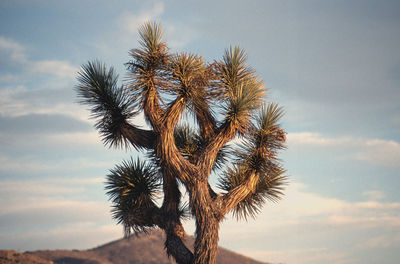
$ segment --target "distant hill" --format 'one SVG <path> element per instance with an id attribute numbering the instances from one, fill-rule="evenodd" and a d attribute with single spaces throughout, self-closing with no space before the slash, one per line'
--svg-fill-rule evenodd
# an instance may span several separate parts
<path id="1" fill-rule="evenodd" d="M 26 254 L 18 252 L 19 251 L 9 250 L 0 250 L 0 264 L 9 264 L 13 263 L 30 264 L 54 264 L 54 262 L 47 260 L 41 258 L 30 254 Z"/>
<path id="2" fill-rule="evenodd" d="M 93 249 L 87 250 L 43 250 L 31 252 L 20 253 L 16 251 L 10 251 L 0 250 L 0 264 L 18 263 L 27 264 L 175 264 L 172 258 L 168 259 L 164 249 L 164 236 L 163 232 L 159 230 L 155 230 L 146 235 L 142 235 L 137 237 L 126 238 L 111 242 Z M 217 258 L 217 264 L 268 264 L 253 260 L 244 256 L 219 247 Z M 186 242 L 189 246 L 193 244 L 193 237 L 188 237 Z"/>

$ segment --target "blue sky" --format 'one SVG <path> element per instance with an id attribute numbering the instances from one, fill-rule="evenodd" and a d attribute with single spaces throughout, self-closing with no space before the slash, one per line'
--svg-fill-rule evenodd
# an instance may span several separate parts
<path id="1" fill-rule="evenodd" d="M 2 0 L 0 7 L 0 248 L 23 250 L 66 248 L 90 248 L 120 237 L 123 231 L 111 218 L 103 183 L 108 170 L 135 152 L 104 148 L 85 107 L 78 104 L 74 90 L 78 68 L 89 60 L 99 59 L 116 68 L 123 80 L 129 49 L 138 47 L 137 27 L 148 19 L 161 22 L 165 30 L 165 38 L 171 50 L 199 53 L 210 61 L 221 59 L 224 50 L 231 45 L 239 45 L 248 52 L 249 62 L 270 89 L 267 100 L 278 102 L 287 110 L 281 125 L 288 131 L 288 148 L 281 156 L 291 179 L 283 200 L 276 204 L 267 204 L 257 219 L 238 223 L 230 218 L 223 222 L 220 233 L 220 245 L 264 261 L 279 263 L 396 263 L 400 257 L 400 75 L 400 3 L 396 1 L 200 1 L 94 1 Z M 187 222 L 187 231 L 193 233 L 193 223 Z"/>

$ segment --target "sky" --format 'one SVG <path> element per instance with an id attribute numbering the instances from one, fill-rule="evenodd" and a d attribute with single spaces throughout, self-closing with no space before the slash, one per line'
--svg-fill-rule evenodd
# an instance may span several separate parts
<path id="1" fill-rule="evenodd" d="M 128 50 L 139 47 L 137 28 L 146 21 L 157 21 L 163 25 L 166 41 L 172 52 L 190 52 L 202 55 L 208 61 L 220 60 L 225 49 L 237 44 L 247 51 L 248 62 L 269 87 L 267 101 L 277 102 L 286 109 L 282 124 L 288 134 L 287 149 L 280 154 L 290 180 L 282 200 L 277 203 L 267 203 L 256 219 L 240 222 L 228 217 L 220 227 L 220 245 L 262 261 L 292 264 L 397 263 L 400 258 L 400 94 L 400 1 L 376 0 L 232 1 L 99 1 L 1 0 L 0 8 L 0 248 L 24 251 L 42 249 L 88 249 L 122 237 L 122 228 L 110 217 L 110 206 L 104 190 L 105 175 L 117 164 L 138 154 L 132 150 L 109 149 L 103 146 L 87 107 L 78 104 L 75 89 L 79 67 L 89 60 L 98 59 L 117 69 L 122 83 L 126 75 L 125 63 L 129 60 Z M 194 232 L 193 221 L 185 223 L 188 233 Z"/>

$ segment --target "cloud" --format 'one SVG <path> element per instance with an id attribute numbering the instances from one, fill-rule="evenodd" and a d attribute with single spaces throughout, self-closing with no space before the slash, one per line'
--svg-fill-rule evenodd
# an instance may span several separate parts
<path id="1" fill-rule="evenodd" d="M 90 112 L 80 105 L 76 103 L 76 96 L 72 87 L 57 87 L 57 84 L 51 83 L 47 85 L 54 87 L 50 88 L 30 89 L 24 85 L 5 86 L 0 89 L 0 116 L 10 118 L 31 115 L 62 115 L 72 119 L 77 119 L 83 122 L 89 122 L 90 116 Z"/>
<path id="2" fill-rule="evenodd" d="M 361 247 L 364 241 L 373 240 L 377 232 L 391 241 L 390 236 L 400 233 L 400 217 L 397 213 L 400 209 L 400 203 L 396 202 L 358 201 L 353 202 L 326 196 L 308 191 L 308 187 L 302 183 L 292 182 L 285 191 L 284 199 L 276 204 L 267 204 L 255 220 L 237 222 L 229 217 L 221 226 L 220 240 L 221 245 L 254 257 L 262 261 L 285 263 L 306 263 L 310 264 L 327 263 L 359 263 L 360 260 L 353 260 L 354 250 L 368 250 L 375 253 L 378 258 L 384 259 L 379 246 L 370 248 Z M 396 243 L 391 243 L 387 246 L 397 247 Z M 367 245 L 373 246 L 372 242 Z"/>
<path id="3" fill-rule="evenodd" d="M 268 260 L 269 263 L 309 263 L 326 263 L 345 264 L 349 264 L 354 263 L 354 259 L 351 259 L 348 254 L 342 253 L 330 252 L 325 248 L 312 248 L 304 250 L 295 249 L 289 250 L 257 250 L 245 249 L 237 251 L 253 258 L 260 259 Z"/>
<path id="4" fill-rule="evenodd" d="M 255 221 L 237 223 L 235 220 L 229 219 L 222 223 L 220 237 L 221 245 L 243 253 L 263 261 L 316 264 L 321 263 L 356 263 L 351 257 L 351 250 L 376 250 L 382 247 L 396 247 L 398 239 L 390 238 L 391 234 L 400 234 L 400 218 L 397 213 L 400 208 L 400 203 L 389 203 L 369 201 L 353 202 L 324 196 L 307 191 L 307 185 L 294 182 L 287 188 L 285 197 L 279 204 L 268 204 Z M 27 250 L 33 250 L 41 248 L 87 248 L 121 237 L 121 226 L 116 226 L 109 213 L 110 205 L 103 201 L 82 200 L 82 196 L 92 188 L 99 189 L 102 179 L 98 178 L 90 178 L 54 179 L 49 179 L 0 181 L 0 198 L 7 201 L 0 211 L 0 227 L 2 231 L 0 247 Z M 353 245 L 344 248 L 328 246 L 339 239 L 344 239 Z M 51 243 L 53 236 L 57 237 L 57 243 Z M 365 237 L 357 237 L 356 232 L 361 232 Z M 381 235 L 375 236 L 375 230 L 379 230 Z M 383 246 L 378 242 L 388 240 Z M 10 193 L 22 194 L 10 196 Z"/>
<path id="5" fill-rule="evenodd" d="M 78 157 L 70 158 L 62 158 L 46 159 L 42 157 L 33 157 L 29 155 L 18 158 L 18 159 L 9 157 L 4 155 L 0 155 L 0 161 L 2 165 L 0 169 L 0 172 L 5 174 L 14 173 L 21 175 L 25 175 L 56 174 L 60 175 L 82 173 L 82 171 L 90 169 L 93 170 L 98 169 L 104 171 L 112 167 L 116 160 L 107 160 L 101 159 L 97 160 L 91 157 L 87 158 Z"/>
<path id="6" fill-rule="evenodd" d="M 367 191 L 362 194 L 367 197 L 367 199 L 371 201 L 375 201 L 383 199 L 385 196 L 384 192 L 377 190 L 370 190 L 372 191 Z"/>
<path id="7" fill-rule="evenodd" d="M 40 226 L 44 222 L 48 226 L 52 226 L 62 224 L 68 222 L 94 221 L 95 219 L 99 220 L 103 218 L 108 219 L 110 214 L 108 214 L 109 208 L 108 203 L 104 202 L 84 201 L 76 201 L 64 199 L 54 199 L 31 197 L 25 197 L 24 199 L 14 203 L 13 207 L 7 206 L 1 210 L 1 220 L 0 225 L 1 229 L 9 228 L 16 229 L 28 226 Z M 29 215 L 29 221 L 24 220 Z"/>
<path id="8" fill-rule="evenodd" d="M 26 48 L 21 44 L 12 39 L 7 38 L 0 36 L 0 56 L 3 52 L 7 54 L 4 55 L 3 64 L 7 61 L 11 62 L 14 65 L 18 65 L 24 72 L 24 74 L 37 74 L 37 73 L 53 75 L 59 78 L 74 78 L 79 68 L 72 65 L 69 62 L 61 60 L 30 60 L 28 55 L 26 53 Z M 17 80 L 16 76 L 9 73 L 5 73 L 7 74 L 0 76 L 0 80 L 4 81 Z"/>
<path id="9" fill-rule="evenodd" d="M 4 199 L 13 195 L 11 194 L 23 193 L 25 197 L 30 197 L 34 196 L 36 197 L 57 196 L 69 194 L 74 194 L 82 192 L 86 187 L 94 185 L 102 185 L 104 178 L 70 178 L 52 178 L 20 180 L 0 180 L 0 196 Z M 15 205 L 10 208 L 15 210 Z M 3 209 L 7 207 L 4 205 Z"/>
<path id="10" fill-rule="evenodd" d="M 363 141 L 363 149 L 357 156 L 358 159 L 369 162 L 375 164 L 385 166 L 396 167 L 400 167 L 400 143 L 392 140 L 371 139 Z"/>
<path id="11" fill-rule="evenodd" d="M 49 178 L 22 180 L 0 180 L 0 201 L 6 201 L 0 208 L 0 248 L 27 250 L 66 248 L 88 248 L 121 237 L 122 229 L 112 219 L 110 212 L 110 204 L 103 199 L 99 200 L 93 200 L 93 194 L 98 193 L 104 198 L 103 184 L 104 178 L 70 178 Z"/>
<path id="12" fill-rule="evenodd" d="M 356 247 L 360 249 L 365 249 L 384 248 L 388 248 L 393 247 L 400 244 L 400 232 L 397 232 L 397 233 L 389 235 L 381 235 L 373 237 L 370 238 L 357 244 Z"/>
<path id="13" fill-rule="evenodd" d="M 323 135 L 317 133 L 307 132 L 302 132 L 298 133 L 291 133 L 287 134 L 288 144 L 303 144 L 310 145 L 325 146 L 329 146 L 346 145 L 352 142 L 351 138 L 347 137 L 337 138 L 324 137 Z"/>
<path id="14" fill-rule="evenodd" d="M 351 157 L 354 159 L 363 161 L 380 166 L 393 167 L 397 168 L 400 167 L 400 143 L 393 140 L 371 139 L 366 138 L 344 137 L 329 137 L 317 133 L 303 132 L 298 133 L 290 133 L 287 135 L 289 148 L 294 147 L 322 147 L 326 150 L 327 148 L 346 151 L 351 153 Z"/>
<path id="15" fill-rule="evenodd" d="M 165 25 L 166 28 L 165 33 L 166 38 L 168 46 L 173 49 L 179 49 L 183 48 L 193 41 L 197 37 L 197 33 L 193 28 L 188 26 L 188 25 L 178 23 L 174 23 L 174 24 L 166 22 Z"/>
<path id="16" fill-rule="evenodd" d="M 117 22 L 125 34 L 137 34 L 139 28 L 143 23 L 156 20 L 163 14 L 164 10 L 164 4 L 161 2 L 157 2 L 152 6 L 148 8 L 142 9 L 138 14 L 128 13 L 129 12 L 124 13 L 118 18 Z"/>
<path id="17" fill-rule="evenodd" d="M 69 133 L 55 134 L 47 136 L 45 140 L 47 144 L 56 144 L 70 146 L 74 147 L 83 146 L 96 146 L 102 145 L 102 141 L 100 135 L 93 129 L 93 131 L 84 133 Z"/>
<path id="18" fill-rule="evenodd" d="M 28 60 L 25 53 L 25 49 L 22 45 L 15 41 L 11 39 L 0 36 L 0 52 L 4 52 L 7 53 L 12 63 L 16 63 L 19 64 L 24 63 Z"/>
<path id="19" fill-rule="evenodd" d="M 36 73 L 50 74 L 62 78 L 72 78 L 76 77 L 77 73 L 79 70 L 79 68 L 72 65 L 68 62 L 67 61 L 55 60 L 40 60 L 42 61 L 37 61 L 31 62 L 30 69 L 31 72 Z"/>
<path id="20" fill-rule="evenodd" d="M 65 133 L 69 133 L 89 131 L 93 128 L 86 122 L 81 121 L 73 118 L 69 116 L 60 114 L 29 114 L 15 117 L 0 116 L 0 122 L 2 125 L 0 129 L 1 134 L 23 135 L 44 134 Z"/>
<path id="21" fill-rule="evenodd" d="M 99 201 L 87 200 L 89 196 L 85 193 L 92 192 L 103 192 L 103 178 L 84 178 L 71 177 L 67 178 L 48 178 L 21 180 L 0 180 L 0 199 L 9 201 L 1 207 L 0 214 L 0 228 L 5 232 L 10 232 L 7 230 L 20 230 L 29 227 L 55 227 L 68 223 L 92 222 L 105 223 L 110 219 L 109 210 L 109 204 L 103 200 Z"/>
<path id="22" fill-rule="evenodd" d="M 122 237 L 121 227 L 113 223 L 110 223 L 101 225 L 91 222 L 80 222 L 78 223 L 66 224 L 47 230 L 28 230 L 28 231 L 9 234 L 0 234 L 0 248 L 5 249 L 10 249 L 22 251 L 28 250 L 49 249 L 87 249 L 95 247 L 120 238 Z"/>
<path id="23" fill-rule="evenodd" d="M 151 21 L 159 22 L 160 18 L 164 12 L 164 3 L 160 2 L 156 2 L 150 7 L 146 7 L 141 10 L 137 13 L 124 12 L 117 20 L 117 23 L 121 29 L 121 33 L 122 39 L 127 40 L 131 44 L 132 39 L 132 35 L 137 35 L 140 26 L 147 22 L 153 22 Z M 164 29 L 164 35 L 166 40 L 169 47 L 173 49 L 177 49 L 182 48 L 195 39 L 197 35 L 193 29 L 193 28 L 184 23 L 163 21 L 161 25 Z"/>

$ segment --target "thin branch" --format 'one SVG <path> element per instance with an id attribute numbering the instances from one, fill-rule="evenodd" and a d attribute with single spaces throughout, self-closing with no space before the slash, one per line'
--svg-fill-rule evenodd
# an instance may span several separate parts
<path id="1" fill-rule="evenodd" d="M 182 113 L 186 106 L 186 101 L 184 97 L 180 96 L 179 96 L 172 102 L 171 102 L 168 108 L 165 112 L 163 118 L 163 123 L 165 126 L 167 130 L 173 131 L 180 118 Z"/>
<path id="2" fill-rule="evenodd" d="M 225 123 L 227 124 L 222 126 L 218 134 L 208 142 L 207 142 L 205 147 L 203 151 L 198 159 L 197 166 L 199 166 L 202 171 L 208 176 L 212 170 L 216 160 L 219 152 L 226 144 L 230 140 L 234 137 L 236 133 L 234 125 L 231 123 Z"/>
<path id="3" fill-rule="evenodd" d="M 159 103 L 159 97 L 156 86 L 154 84 L 154 76 L 153 79 L 148 81 L 150 82 L 149 83 L 147 87 L 147 90 L 143 96 L 143 107 L 145 116 L 150 123 L 155 131 L 159 131 L 161 128 L 161 119 L 163 115 L 163 111 L 160 106 Z"/>
<path id="4" fill-rule="evenodd" d="M 162 130 L 158 139 L 156 148 L 157 150 L 157 156 L 160 160 L 160 165 L 163 167 L 176 177 L 188 188 L 193 184 L 193 177 L 198 174 L 198 168 L 193 164 L 183 157 L 176 145 L 173 131 Z"/>
<path id="5" fill-rule="evenodd" d="M 215 119 L 212 114 L 209 107 L 206 103 L 202 104 L 195 104 L 194 107 L 194 113 L 195 113 L 200 130 L 200 132 L 205 142 L 207 142 L 216 134 L 217 130 L 216 122 Z"/>
<path id="6" fill-rule="evenodd" d="M 125 123 L 121 128 L 122 135 L 135 147 L 137 148 L 137 147 L 149 149 L 154 149 L 155 145 L 156 138 L 156 134 L 152 131 L 148 130 L 144 130 L 127 123 Z"/>
<path id="7" fill-rule="evenodd" d="M 248 170 L 246 174 L 244 175 L 244 179 L 242 183 L 236 186 L 236 187 L 224 194 L 219 196 L 218 197 L 215 202 L 219 207 L 222 218 L 242 201 L 251 193 L 255 191 L 259 180 L 259 176 L 251 170 Z"/>
<path id="8" fill-rule="evenodd" d="M 167 252 L 167 254 L 173 257 L 177 263 L 178 264 L 189 264 L 193 263 L 193 259 L 194 259 L 193 253 L 189 250 L 183 242 L 183 239 L 178 234 L 170 232 L 166 232 L 166 238 L 165 245 Z"/>

